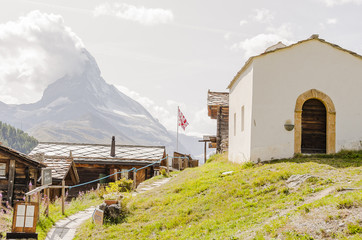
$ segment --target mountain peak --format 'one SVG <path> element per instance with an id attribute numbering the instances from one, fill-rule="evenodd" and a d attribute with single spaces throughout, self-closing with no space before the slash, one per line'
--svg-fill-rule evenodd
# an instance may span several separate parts
<path id="1" fill-rule="evenodd" d="M 79 73 L 64 76 L 48 86 L 44 92 L 41 100 L 33 104 L 12 105 L 0 104 L 0 111 L 6 113 L 2 116 L 2 120 L 25 130 L 41 141 L 55 141 L 78 142 L 101 143 L 108 143 L 110 136 L 116 136 L 120 143 L 125 144 L 158 145 L 173 146 L 174 139 L 162 125 L 152 117 L 150 113 L 141 105 L 121 92 L 112 85 L 106 83 L 93 56 L 85 49 L 81 52 L 84 54 L 84 62 Z"/>
<path id="2" fill-rule="evenodd" d="M 77 73 L 70 75 L 66 75 L 51 84 L 46 88 L 40 101 L 42 105 L 51 103 L 59 98 L 65 97 L 72 101 L 78 101 L 82 100 L 89 101 L 95 103 L 94 97 L 101 95 L 107 95 L 111 90 L 112 86 L 106 83 L 101 76 L 101 72 L 98 66 L 94 57 L 84 48 L 81 53 L 84 55 L 84 63 L 81 70 Z"/>

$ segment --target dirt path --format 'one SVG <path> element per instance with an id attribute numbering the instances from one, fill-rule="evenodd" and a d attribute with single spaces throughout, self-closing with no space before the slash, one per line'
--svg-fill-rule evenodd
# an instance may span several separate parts
<path id="1" fill-rule="evenodd" d="M 135 192 L 132 193 L 132 196 L 136 196 L 136 195 L 144 192 L 149 191 L 162 185 L 168 182 L 171 178 L 163 178 L 151 183 L 144 182 L 140 183 Z"/>
<path id="2" fill-rule="evenodd" d="M 79 212 L 64 219 L 57 221 L 51 230 L 47 234 L 46 240 L 71 240 L 75 237 L 76 230 L 83 222 L 92 217 L 93 211 L 94 213 L 95 205 L 83 211 Z M 141 193 L 152 190 L 162 185 L 167 183 L 171 178 L 162 178 L 151 183 L 143 182 L 137 187 L 136 191 L 132 193 L 132 196 L 135 196 Z"/>

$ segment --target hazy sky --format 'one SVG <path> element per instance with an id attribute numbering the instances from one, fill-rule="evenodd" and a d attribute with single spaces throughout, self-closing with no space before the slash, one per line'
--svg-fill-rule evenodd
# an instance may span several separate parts
<path id="1" fill-rule="evenodd" d="M 316 33 L 326 40 L 358 53 L 362 55 L 362 0 L 269 0 L 253 1 L 231 0 L 224 1 L 208 0 L 184 0 L 180 1 L 164 0 L 130 0 L 122 1 L 82 0 L 38 0 L 32 1 L 20 0 L 0 1 L 0 86 L 1 90 L 0 101 L 8 103 L 27 103 L 39 100 L 44 89 L 47 85 L 62 76 L 77 71 L 82 62 L 79 52 L 83 46 L 96 58 L 104 79 L 145 106 L 154 116 L 170 130 L 176 130 L 176 111 L 179 104 L 190 124 L 185 133 L 193 135 L 216 134 L 215 122 L 207 117 L 206 97 L 208 89 L 215 91 L 225 91 L 228 84 L 250 56 L 258 54 L 279 41 L 288 44 L 305 39 Z"/>

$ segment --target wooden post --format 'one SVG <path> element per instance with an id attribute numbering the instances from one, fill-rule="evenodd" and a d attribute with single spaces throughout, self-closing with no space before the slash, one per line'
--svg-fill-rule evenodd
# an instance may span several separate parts
<path id="1" fill-rule="evenodd" d="M 45 213 L 48 218 L 49 214 L 49 210 L 50 198 L 50 188 L 48 188 L 44 191 L 46 191 L 46 198 L 47 196 L 46 201 L 46 208 Z"/>
<path id="2" fill-rule="evenodd" d="M 216 151 L 217 153 L 221 153 L 221 123 L 222 111 L 222 107 L 220 106 L 218 107 L 217 124 L 217 130 L 216 143 L 217 141 Z"/>
<path id="3" fill-rule="evenodd" d="M 204 149 L 204 163 L 206 163 L 206 157 L 207 147 L 207 143 L 205 140 L 204 144 L 205 142 Z"/>
<path id="4" fill-rule="evenodd" d="M 62 213 L 64 216 L 65 212 L 65 180 L 62 180 L 62 193 L 61 197 L 62 205 Z"/>
<path id="5" fill-rule="evenodd" d="M 38 216 L 41 216 L 40 215 L 41 198 L 41 191 L 37 192 L 37 197 L 38 207 L 39 205 L 38 210 Z M 40 219 L 40 217 L 38 217 L 38 223 Z"/>
<path id="6" fill-rule="evenodd" d="M 167 174 L 168 176 L 169 174 L 169 157 L 167 153 L 166 160 Z"/>
<path id="7" fill-rule="evenodd" d="M 34 180 L 33 189 L 37 187 L 38 172 L 38 171 L 36 168 L 34 171 Z"/>
<path id="8" fill-rule="evenodd" d="M 137 181 L 136 177 L 137 179 L 137 174 L 136 170 L 137 169 L 133 170 L 133 190 L 135 190 L 137 185 Z"/>
<path id="9" fill-rule="evenodd" d="M 10 160 L 9 171 L 9 178 L 8 193 L 8 197 L 9 203 L 12 207 L 13 203 L 13 194 L 14 186 L 15 170 L 15 160 L 11 159 L 13 160 Z"/>

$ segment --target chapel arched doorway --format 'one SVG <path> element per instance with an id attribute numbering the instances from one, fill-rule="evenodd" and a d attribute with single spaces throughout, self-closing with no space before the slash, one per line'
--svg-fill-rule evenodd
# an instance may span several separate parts
<path id="1" fill-rule="evenodd" d="M 318 143 L 317 147 L 311 149 L 323 149 L 326 154 L 335 153 L 336 139 L 336 112 L 334 104 L 332 100 L 329 96 L 322 92 L 316 89 L 310 89 L 302 94 L 297 98 L 295 108 L 294 125 L 294 153 L 298 154 L 303 152 L 307 149 L 310 144 L 306 142 L 311 136 L 305 135 L 305 139 L 302 145 L 302 121 L 303 107 L 306 107 L 306 112 L 311 111 L 309 114 L 313 114 L 313 108 L 319 108 L 318 112 L 320 113 L 323 104 L 325 112 L 325 143 L 326 147 L 320 147 L 323 143 Z M 306 128 L 308 134 L 308 129 L 324 125 L 318 122 L 316 126 L 312 125 L 308 126 L 308 112 L 305 120 L 307 125 Z M 321 138 L 322 134 L 319 134 L 316 139 Z M 311 119 L 310 123 L 314 121 Z M 305 149 L 302 151 L 302 147 Z"/>
<path id="2" fill-rule="evenodd" d="M 310 99 L 305 101 L 302 108 L 302 130 L 301 153 L 326 153 L 326 109 L 324 105 L 320 100 L 316 99 Z"/>

